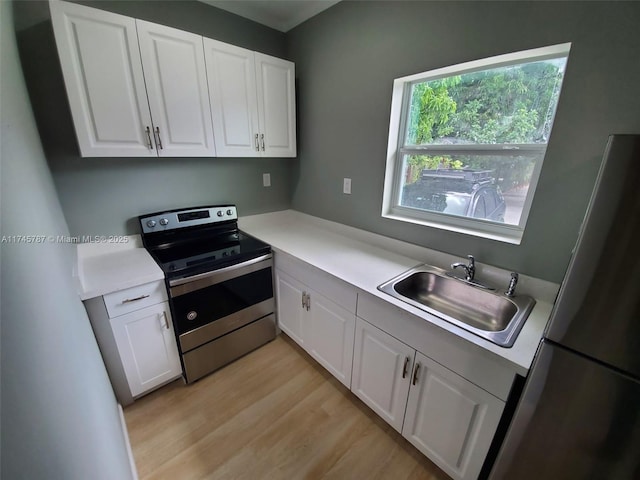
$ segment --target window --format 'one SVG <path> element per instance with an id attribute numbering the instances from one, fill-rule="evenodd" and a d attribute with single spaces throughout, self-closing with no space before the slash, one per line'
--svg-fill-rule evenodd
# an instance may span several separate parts
<path id="1" fill-rule="evenodd" d="M 563 44 L 489 58 L 397 79 L 394 83 L 382 215 L 389 218 L 437 227 L 512 243 L 520 243 L 544 158 L 559 97 L 570 45 Z"/>

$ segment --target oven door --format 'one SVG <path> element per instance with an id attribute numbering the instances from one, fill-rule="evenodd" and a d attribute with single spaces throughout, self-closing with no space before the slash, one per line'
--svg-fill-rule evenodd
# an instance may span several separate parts
<path id="1" fill-rule="evenodd" d="M 186 278 L 169 280 L 169 288 L 173 318 L 180 349 L 183 354 L 204 344 L 236 330 L 254 321 L 273 313 L 275 309 L 275 303 L 273 295 L 273 262 L 271 253 L 238 264 Z"/>

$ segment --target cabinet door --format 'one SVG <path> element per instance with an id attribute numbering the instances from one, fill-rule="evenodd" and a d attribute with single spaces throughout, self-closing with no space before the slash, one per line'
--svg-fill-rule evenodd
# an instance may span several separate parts
<path id="1" fill-rule="evenodd" d="M 304 308 L 303 295 L 307 293 L 303 285 L 287 275 L 277 270 L 276 275 L 278 323 L 282 331 L 283 331 L 297 343 L 306 349 L 303 328 L 303 321 L 306 315 Z"/>
<path id="2" fill-rule="evenodd" d="M 482 466 L 494 435 L 504 407 L 502 401 L 420 353 L 416 353 L 416 359 L 414 367 L 405 420 L 402 435 L 454 479 L 476 479 Z"/>
<path id="3" fill-rule="evenodd" d="M 356 318 L 355 340 L 351 391 L 400 433 L 402 428 L 410 385 L 410 380 L 415 354 L 415 350 L 359 318 Z"/>
<path id="4" fill-rule="evenodd" d="M 145 131 L 152 127 L 143 74 L 134 19 L 128 17 L 65 2 L 51 1 L 50 5 L 53 28 L 81 155 L 85 157 L 118 156 L 156 156 L 156 149 Z"/>
<path id="5" fill-rule="evenodd" d="M 136 19 L 141 55 L 154 129 L 153 135 L 160 156 L 215 156 L 215 152 L 204 57 L 202 36 Z"/>
<path id="6" fill-rule="evenodd" d="M 316 292 L 311 291 L 309 308 L 304 333 L 308 352 L 314 358 L 349 389 L 351 385 L 351 381 L 355 320 L 355 315 Z"/>
<path id="7" fill-rule="evenodd" d="M 258 116 L 254 59 L 254 53 L 249 50 L 206 38 L 204 42 L 206 64 L 215 141 L 218 156 L 235 157 L 251 157 L 260 156 L 258 132 Z"/>
<path id="8" fill-rule="evenodd" d="M 134 397 L 146 392 L 180 375 L 181 369 L 168 303 L 163 302 L 110 320 L 115 340 L 131 392 Z"/>
<path id="9" fill-rule="evenodd" d="M 285 60 L 258 53 L 255 53 L 255 57 L 260 135 L 260 148 L 263 156 L 272 157 L 296 157 L 296 126 L 295 103 L 295 68 L 293 63 Z"/>

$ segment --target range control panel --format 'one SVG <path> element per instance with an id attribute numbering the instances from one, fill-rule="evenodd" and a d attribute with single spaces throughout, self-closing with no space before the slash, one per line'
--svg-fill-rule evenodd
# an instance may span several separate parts
<path id="1" fill-rule="evenodd" d="M 141 216 L 139 218 L 143 233 L 151 233 L 203 225 L 212 224 L 229 221 L 237 221 L 237 211 L 235 205 L 221 205 L 209 207 L 199 207 L 195 208 L 162 212 Z"/>

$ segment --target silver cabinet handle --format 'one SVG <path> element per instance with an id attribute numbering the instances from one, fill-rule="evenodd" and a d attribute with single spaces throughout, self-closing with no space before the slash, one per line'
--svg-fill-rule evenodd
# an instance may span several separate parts
<path id="1" fill-rule="evenodd" d="M 302 295 L 302 308 L 307 310 L 308 312 L 310 309 L 310 294 L 306 292 L 303 292 Z"/>
<path id="2" fill-rule="evenodd" d="M 169 325 L 167 316 L 165 311 L 163 311 L 161 315 L 163 320 L 164 328 L 168 330 L 169 330 Z"/>
<path id="3" fill-rule="evenodd" d="M 408 365 L 410 360 L 409 357 L 405 357 L 405 361 L 404 361 L 402 377 L 403 379 L 407 377 L 406 376 L 408 372 Z"/>
<path id="4" fill-rule="evenodd" d="M 151 134 L 149 126 L 146 126 L 146 132 L 148 139 L 148 148 L 152 150 L 153 149 L 153 145 L 151 139 Z"/>
<path id="5" fill-rule="evenodd" d="M 258 138 L 259 136 L 256 132 L 255 137 L 255 150 L 258 151 L 260 150 L 259 142 Z"/>
<path id="6" fill-rule="evenodd" d="M 265 151 L 265 147 L 264 134 L 261 134 L 261 145 L 262 151 Z"/>
<path id="7" fill-rule="evenodd" d="M 138 297 L 130 299 L 126 299 L 121 302 L 123 304 L 125 304 L 141 300 L 149 297 L 151 295 L 143 295 Z"/>
<path id="8" fill-rule="evenodd" d="M 163 149 L 163 146 L 161 140 L 160 134 L 159 127 L 156 126 L 155 130 L 155 134 L 157 139 L 158 147 L 159 149 Z"/>
<path id="9" fill-rule="evenodd" d="M 418 363 L 416 363 L 413 374 L 412 385 L 416 385 L 418 378 L 418 373 L 420 368 L 420 364 Z"/>

